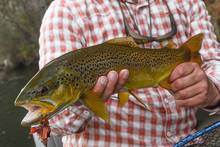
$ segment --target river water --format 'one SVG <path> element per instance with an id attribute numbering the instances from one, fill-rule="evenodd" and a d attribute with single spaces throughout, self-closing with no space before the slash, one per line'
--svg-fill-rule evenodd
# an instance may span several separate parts
<path id="1" fill-rule="evenodd" d="M 15 107 L 14 105 L 14 101 L 16 97 L 21 89 L 26 83 L 34 74 L 37 70 L 37 66 L 36 65 L 26 68 L 22 69 L 8 73 L 8 78 L 0 81 L 0 147 L 34 147 L 34 143 L 32 138 L 33 137 L 29 135 L 29 128 L 25 128 L 21 127 L 20 123 L 26 112 L 26 110 L 22 108 Z"/>

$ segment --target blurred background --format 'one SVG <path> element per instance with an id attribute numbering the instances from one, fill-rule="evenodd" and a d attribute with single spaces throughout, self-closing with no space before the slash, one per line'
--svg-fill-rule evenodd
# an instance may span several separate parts
<path id="1" fill-rule="evenodd" d="M 14 100 L 20 90 L 24 85 L 33 75 L 38 69 L 38 45 L 39 29 L 43 15 L 52 0 L 0 0 L 0 121 L 0 147 L 35 147 L 32 138 L 28 132 L 28 128 L 22 128 L 20 125 L 21 120 L 25 114 L 25 110 L 21 108 L 14 108 Z M 212 16 L 212 22 L 215 28 L 215 31 L 218 37 L 218 40 L 220 40 L 220 0 L 208 0 L 204 2 L 206 2 L 209 11 Z"/>
<path id="2" fill-rule="evenodd" d="M 0 147 L 34 147 L 34 143 L 32 138 L 29 134 L 29 128 L 24 128 L 20 126 L 21 119 L 23 118 L 26 112 L 23 108 L 14 107 L 14 101 L 17 95 L 21 89 L 25 84 L 33 75 L 38 69 L 38 43 L 39 29 L 41 22 L 43 16 L 47 8 L 52 0 L 0 0 L 0 121 Z"/>

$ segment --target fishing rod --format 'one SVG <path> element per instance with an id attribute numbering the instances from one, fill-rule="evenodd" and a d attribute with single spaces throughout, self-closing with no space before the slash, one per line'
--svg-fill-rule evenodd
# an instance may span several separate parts
<path id="1" fill-rule="evenodd" d="M 218 121 L 214 123 L 213 124 L 198 131 L 194 133 L 189 135 L 178 142 L 172 147 L 182 147 L 188 143 L 201 136 L 207 133 L 209 133 L 213 130 L 219 127 L 220 127 L 220 121 Z"/>

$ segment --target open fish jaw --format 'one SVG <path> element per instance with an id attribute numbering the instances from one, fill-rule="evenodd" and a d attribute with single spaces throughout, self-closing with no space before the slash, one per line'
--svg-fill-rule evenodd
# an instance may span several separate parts
<path id="1" fill-rule="evenodd" d="M 39 121 L 43 116 L 41 109 L 41 107 L 39 106 L 29 104 L 27 105 L 22 105 L 22 107 L 24 107 L 27 111 L 28 109 L 28 112 L 22 120 L 21 123 L 21 125 L 25 127 L 25 126 L 29 126 Z"/>

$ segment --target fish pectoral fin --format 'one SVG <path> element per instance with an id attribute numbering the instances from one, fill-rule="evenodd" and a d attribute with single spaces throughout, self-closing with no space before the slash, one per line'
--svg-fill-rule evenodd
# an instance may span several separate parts
<path id="1" fill-rule="evenodd" d="M 57 100 L 61 102 L 59 103 L 70 103 L 72 104 L 78 100 L 80 96 L 81 92 L 70 85 L 66 86 L 68 85 L 60 85 L 57 90 L 53 93 L 52 98 Z"/>
<path id="2" fill-rule="evenodd" d="M 84 95 L 82 97 L 83 104 L 86 106 L 94 113 L 99 117 L 103 119 L 105 121 L 109 123 L 110 123 L 110 120 L 109 115 L 105 106 L 103 99 L 95 93 L 91 91 L 87 92 L 89 93 L 84 93 Z"/>
<path id="3" fill-rule="evenodd" d="M 118 91 L 119 105 L 120 107 L 124 106 L 127 102 L 129 98 L 129 92 L 125 91 L 120 91 L 119 93 Z"/>
<path id="4" fill-rule="evenodd" d="M 138 45 L 132 37 L 120 37 L 122 38 L 117 38 L 109 40 L 106 42 L 105 43 L 116 45 L 124 46 L 133 47 L 140 47 Z"/>
<path id="5" fill-rule="evenodd" d="M 133 96 L 143 107 L 149 111 L 151 111 L 150 107 L 148 106 L 150 105 L 145 104 L 139 97 L 135 95 L 135 93 L 131 91 L 131 90 L 124 87 L 123 90 L 125 90 L 124 95 L 121 95 L 123 96 L 121 102 L 120 106 L 121 104 L 123 107 L 123 103 L 124 104 L 128 101 L 129 95 L 129 94 Z M 119 97 L 119 104 L 120 102 L 121 97 Z M 128 94 L 125 94 L 126 93 Z"/>
<path id="6" fill-rule="evenodd" d="M 81 92 L 78 90 L 69 85 L 70 86 L 64 85 L 60 85 L 57 90 L 55 90 L 51 97 L 54 100 L 56 100 L 56 107 L 57 107 L 55 111 L 49 114 L 48 117 L 51 118 L 57 114 L 59 112 L 63 110 L 68 107 L 74 103 L 80 98 Z"/>

